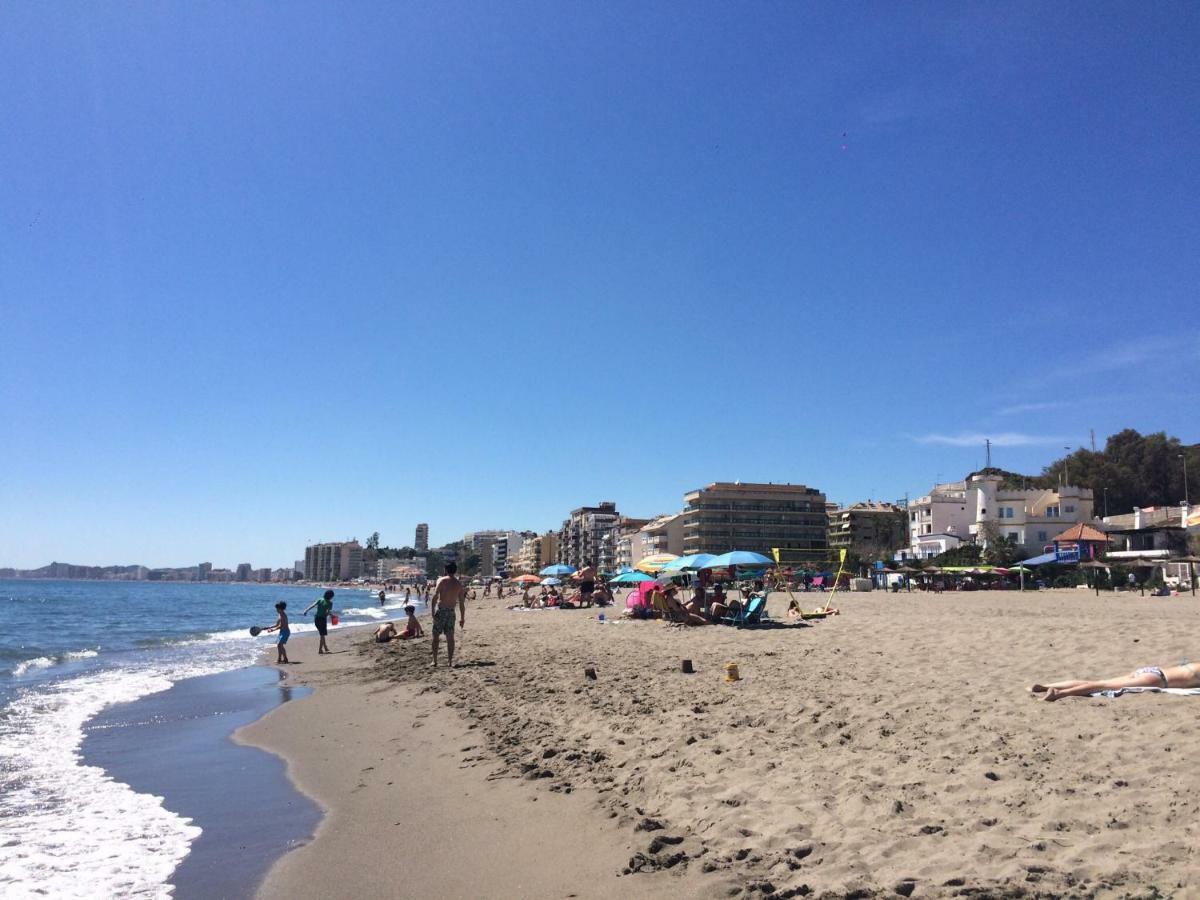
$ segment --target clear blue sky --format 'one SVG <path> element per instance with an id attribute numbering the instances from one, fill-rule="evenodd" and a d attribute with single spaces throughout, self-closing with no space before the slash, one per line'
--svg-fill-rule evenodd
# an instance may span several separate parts
<path id="1" fill-rule="evenodd" d="M 414 523 L 427 520 L 438 544 L 476 527 L 552 527 L 573 507 L 609 498 L 635 516 L 679 508 L 683 492 L 716 479 L 808 482 L 840 502 L 916 494 L 982 464 L 982 437 L 994 437 L 996 465 L 1034 472 L 1063 450 L 1127 426 L 1199 440 L 1200 303 L 1200 7 L 1188 3 L 882 4 L 555 3 L 7 4 L 0 8 L 0 565 L 36 566 L 47 562 L 284 565 L 309 541 L 381 533 L 386 543 L 410 544 Z"/>

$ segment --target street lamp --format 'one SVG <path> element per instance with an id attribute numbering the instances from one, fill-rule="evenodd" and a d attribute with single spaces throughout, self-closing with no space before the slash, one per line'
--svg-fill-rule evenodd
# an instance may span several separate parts
<path id="1" fill-rule="evenodd" d="M 1186 454 L 1182 453 L 1178 454 L 1183 463 L 1184 484 L 1185 490 L 1185 495 L 1184 502 L 1185 506 L 1189 506 L 1188 474 L 1187 467 L 1187 459 Z"/>

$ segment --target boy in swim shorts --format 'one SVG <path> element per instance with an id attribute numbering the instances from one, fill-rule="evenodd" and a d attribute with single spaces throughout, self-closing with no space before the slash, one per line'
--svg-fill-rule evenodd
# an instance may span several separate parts
<path id="1" fill-rule="evenodd" d="M 279 631 L 279 637 L 277 643 L 277 664 L 290 664 L 286 650 L 286 645 L 290 635 L 289 623 L 286 611 L 286 602 L 280 601 L 274 606 L 278 614 L 277 623 L 263 630 L 268 632 Z"/>

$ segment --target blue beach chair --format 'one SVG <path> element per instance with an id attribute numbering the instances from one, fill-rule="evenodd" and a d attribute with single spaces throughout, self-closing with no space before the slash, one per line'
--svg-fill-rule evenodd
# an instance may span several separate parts
<path id="1" fill-rule="evenodd" d="M 765 609 L 766 599 L 763 595 L 752 595 L 737 614 L 723 618 L 721 623 L 734 625 L 736 627 L 759 624 Z"/>

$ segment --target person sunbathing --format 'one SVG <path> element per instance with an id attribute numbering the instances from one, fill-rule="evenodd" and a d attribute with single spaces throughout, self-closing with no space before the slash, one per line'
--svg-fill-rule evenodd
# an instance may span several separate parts
<path id="1" fill-rule="evenodd" d="M 1149 666 L 1140 668 L 1125 676 L 1095 681 L 1071 680 L 1045 684 L 1033 684 L 1029 689 L 1031 694 L 1042 695 L 1041 699 L 1050 702 L 1069 696 L 1087 696 L 1103 691 L 1137 687 L 1146 688 L 1200 688 L 1200 663 L 1183 663 L 1176 666 Z"/>

